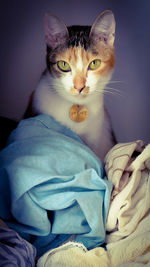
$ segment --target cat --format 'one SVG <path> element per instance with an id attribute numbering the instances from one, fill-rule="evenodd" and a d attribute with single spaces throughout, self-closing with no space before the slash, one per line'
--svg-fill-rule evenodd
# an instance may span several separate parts
<path id="1" fill-rule="evenodd" d="M 115 20 L 112 11 L 106 10 L 98 16 L 92 26 L 66 26 L 61 19 L 54 15 L 47 13 L 44 18 L 44 26 L 47 49 L 47 68 L 40 80 L 36 89 L 32 94 L 30 100 L 25 116 L 26 117 L 37 115 L 43 113 L 51 115 L 55 120 L 68 127 L 78 135 L 93 152 L 103 161 L 106 154 L 116 142 L 112 129 L 109 116 L 103 102 L 103 95 L 106 86 L 109 82 L 112 76 L 115 62 L 114 46 L 115 30 Z M 80 115 L 87 116 L 83 121 L 77 122 L 73 120 L 70 114 L 70 110 L 73 105 L 79 109 L 85 108 L 87 110 Z M 77 115 L 77 111 L 71 115 Z"/>

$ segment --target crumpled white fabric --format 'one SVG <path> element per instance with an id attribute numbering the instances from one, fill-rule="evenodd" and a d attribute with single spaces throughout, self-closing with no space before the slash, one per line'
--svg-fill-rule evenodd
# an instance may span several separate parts
<path id="1" fill-rule="evenodd" d="M 37 263 L 37 267 L 133 267 L 140 267 L 145 266 L 150 267 L 150 252 L 145 252 L 140 256 L 136 256 L 139 254 L 138 245 L 137 243 L 140 239 L 140 242 L 144 240 L 139 236 L 139 240 L 136 239 L 134 243 L 134 239 L 129 247 L 130 242 L 126 242 L 125 246 L 120 247 L 120 243 L 116 249 L 116 250 L 110 248 L 106 251 L 104 248 L 100 247 L 88 251 L 83 244 L 78 243 L 74 242 L 69 242 L 55 249 L 49 251 L 42 256 Z M 135 244 L 134 254 L 132 248 Z M 128 254 L 133 257 L 127 257 Z M 144 252 L 145 246 L 144 244 L 143 250 Z M 149 240 L 148 238 L 147 245 L 148 245 Z"/>
<path id="2" fill-rule="evenodd" d="M 112 266 L 141 266 L 145 265 L 150 266 L 150 144 L 145 147 L 143 141 L 139 141 L 122 144 L 118 144 L 111 149 L 106 157 L 106 170 L 108 178 L 112 181 L 114 188 L 108 216 L 107 221 L 107 231 L 109 231 L 106 238 L 107 248 L 111 261 Z"/>
<path id="3" fill-rule="evenodd" d="M 39 260 L 37 264 L 37 267 L 52 267 L 56 266 L 61 267 L 100 267 L 98 266 L 107 267 L 111 267 L 109 259 L 106 251 L 102 248 L 96 248 L 89 251 L 87 250 L 83 244 L 75 242 L 69 242 L 55 249 L 49 251 L 42 256 Z"/>
<path id="4" fill-rule="evenodd" d="M 120 267 L 127 266 L 146 266 L 144 265 L 150 266 L 150 212 L 146 217 L 141 220 L 137 227 L 135 231 L 127 237 L 118 241 L 110 243 L 107 246 L 107 251 L 109 255 L 112 266 L 115 267 L 122 266 Z"/>
<path id="5" fill-rule="evenodd" d="M 107 237 L 107 243 L 118 240 L 132 233 L 136 228 L 138 224 L 143 217 L 148 211 L 150 207 L 150 181 L 149 177 L 150 163 L 150 144 L 143 150 L 144 145 L 142 141 L 137 141 L 132 143 L 120 144 L 116 145 L 107 155 L 106 160 L 106 170 L 108 179 L 112 181 L 114 188 L 112 195 L 112 200 L 110 205 L 109 212 L 107 220 L 107 231 L 111 232 Z M 135 159 L 133 153 L 142 151 Z"/>

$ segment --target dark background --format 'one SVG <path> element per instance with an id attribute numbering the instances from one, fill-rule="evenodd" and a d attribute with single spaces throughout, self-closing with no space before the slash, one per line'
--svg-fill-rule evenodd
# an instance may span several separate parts
<path id="1" fill-rule="evenodd" d="M 150 108 L 149 104 L 150 96 L 150 0 L 128 0 L 124 1 L 114 0 L 73 0 L 27 0 L 23 1 L 19 0 L 0 0 L 0 26 L 1 30 L 0 39 L 0 115 L 15 119 L 20 120 L 26 107 L 30 93 L 34 90 L 42 72 L 45 67 L 45 58 L 46 52 L 45 47 L 43 27 L 43 16 L 48 11 L 58 16 L 68 25 L 78 24 L 87 25 L 91 25 L 99 14 L 106 9 L 110 9 L 114 12 L 116 20 L 116 38 L 115 42 L 116 50 L 116 67 L 112 81 L 120 81 L 109 86 L 120 90 L 120 95 L 116 94 L 110 94 L 105 97 L 106 104 L 111 116 L 116 135 L 119 141 L 124 142 L 132 141 L 138 139 L 142 139 L 148 143 L 150 140 Z"/>

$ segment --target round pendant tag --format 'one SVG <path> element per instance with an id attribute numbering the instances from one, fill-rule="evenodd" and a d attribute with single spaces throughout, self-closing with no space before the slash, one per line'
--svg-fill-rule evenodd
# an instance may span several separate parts
<path id="1" fill-rule="evenodd" d="M 83 122 L 88 116 L 88 110 L 86 106 L 82 105 L 76 105 L 78 104 L 74 105 L 70 108 L 70 110 L 69 115 L 71 119 L 72 120 L 76 122 Z"/>

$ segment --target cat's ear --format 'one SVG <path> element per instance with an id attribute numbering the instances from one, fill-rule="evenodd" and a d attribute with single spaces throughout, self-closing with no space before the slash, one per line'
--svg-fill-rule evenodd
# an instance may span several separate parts
<path id="1" fill-rule="evenodd" d="M 97 42 L 101 40 L 105 42 L 107 45 L 112 46 L 113 46 L 115 37 L 115 19 L 113 14 L 111 10 L 106 10 L 98 16 L 98 17 L 93 24 L 91 30 L 90 34 L 90 38 L 94 41 Z"/>
<path id="2" fill-rule="evenodd" d="M 60 45 L 63 45 L 66 41 L 68 37 L 68 31 L 66 26 L 61 19 L 60 19 L 56 16 L 49 13 L 46 13 L 44 19 L 44 23 L 45 37 L 47 46 L 48 46 L 53 49 Z"/>

